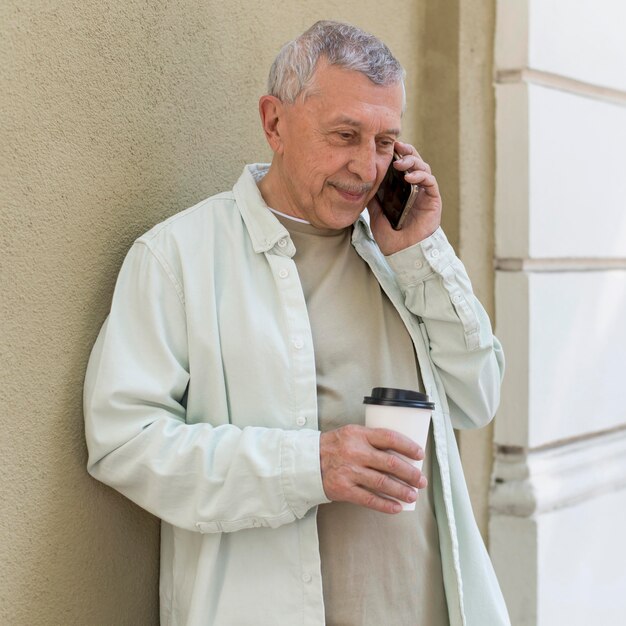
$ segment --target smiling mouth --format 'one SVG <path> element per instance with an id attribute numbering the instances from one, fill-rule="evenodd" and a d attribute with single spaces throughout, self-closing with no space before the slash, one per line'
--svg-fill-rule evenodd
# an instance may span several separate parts
<path id="1" fill-rule="evenodd" d="M 335 189 L 344 199 L 354 202 L 362 201 L 372 189 L 372 185 L 362 185 L 357 187 L 340 185 L 333 183 L 328 184 Z"/>

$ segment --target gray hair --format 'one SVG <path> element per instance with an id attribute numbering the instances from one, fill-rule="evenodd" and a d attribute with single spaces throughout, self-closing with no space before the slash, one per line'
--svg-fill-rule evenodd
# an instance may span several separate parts
<path id="1" fill-rule="evenodd" d="M 369 78 L 373 83 L 384 86 L 401 83 L 403 90 L 403 109 L 404 107 L 404 83 L 405 71 L 386 45 L 376 37 L 360 29 L 348 24 L 331 21 L 318 21 L 301 35 L 283 46 L 279 52 L 271 67 L 268 79 L 268 93 L 287 103 L 293 104 L 300 95 L 306 97 L 314 76 L 317 64 L 322 56 L 330 64 L 346 69 L 360 72 Z"/>

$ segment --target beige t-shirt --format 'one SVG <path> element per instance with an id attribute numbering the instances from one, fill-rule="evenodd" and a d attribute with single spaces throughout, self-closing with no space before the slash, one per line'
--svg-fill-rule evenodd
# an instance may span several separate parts
<path id="1" fill-rule="evenodd" d="M 294 260 L 301 280 L 309 313 L 315 352 L 320 430 L 325 431 L 351 423 L 364 424 L 365 414 L 363 399 L 376 385 L 417 390 L 422 388 L 412 341 L 398 313 L 383 291 L 365 262 L 358 255 L 350 243 L 352 229 L 324 230 L 277 215 L 290 234 L 296 248 Z M 445 626 L 449 624 L 443 584 L 438 535 L 430 480 L 429 485 L 418 497 L 415 511 L 388 515 L 347 503 L 337 502 L 321 505 L 317 514 L 327 626 L 405 626 Z M 423 470 L 428 479 L 432 472 L 432 431 L 426 448 Z"/>

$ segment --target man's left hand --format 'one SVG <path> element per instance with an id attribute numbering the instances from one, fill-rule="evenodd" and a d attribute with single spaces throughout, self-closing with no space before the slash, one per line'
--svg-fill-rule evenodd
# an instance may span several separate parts
<path id="1" fill-rule="evenodd" d="M 405 180 L 410 183 L 419 185 L 419 192 L 401 230 L 394 230 L 383 213 L 378 201 L 375 196 L 368 204 L 372 232 L 383 254 L 387 256 L 413 245 L 425 239 L 434 233 L 440 225 L 442 208 L 442 202 L 437 182 L 431 172 L 431 168 L 420 156 L 416 149 L 412 145 L 396 141 L 394 148 L 397 153 L 404 158 L 394 162 L 393 167 L 406 173 Z"/>

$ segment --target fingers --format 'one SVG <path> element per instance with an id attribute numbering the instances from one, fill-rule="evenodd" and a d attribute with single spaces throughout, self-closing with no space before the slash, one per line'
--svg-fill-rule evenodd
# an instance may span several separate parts
<path id="1" fill-rule="evenodd" d="M 357 485 L 375 493 L 383 496 L 395 498 L 407 502 L 415 502 L 417 495 L 418 486 L 411 486 L 394 478 L 393 476 L 368 468 L 359 468 L 355 473 L 355 481 Z M 419 483 L 423 484 L 422 478 L 420 473 L 420 478 Z"/>
<path id="2" fill-rule="evenodd" d="M 406 171 L 420 170 L 432 174 L 430 165 L 423 160 L 418 154 L 409 154 L 402 157 L 401 159 L 394 161 L 394 167 L 400 171 Z"/>
<path id="3" fill-rule="evenodd" d="M 402 505 L 398 502 L 394 501 L 362 488 L 357 487 L 354 491 L 354 498 L 353 503 L 380 512 L 390 514 L 395 514 L 402 511 Z"/>
<path id="4" fill-rule="evenodd" d="M 406 172 L 408 174 L 418 171 L 424 172 L 430 176 L 432 173 L 430 165 L 424 161 L 417 151 L 412 145 L 399 142 L 396 142 L 395 149 L 398 155 L 402 157 L 401 159 L 394 161 L 394 166 L 397 170 Z M 407 182 L 414 182 L 406 176 Z M 433 176 L 431 180 L 435 180 Z"/>
<path id="5" fill-rule="evenodd" d="M 344 476 L 346 482 L 344 495 L 341 499 L 382 512 L 389 513 L 401 512 L 402 508 L 398 503 L 390 498 L 394 498 L 407 503 L 414 503 L 419 495 L 417 489 L 424 489 L 427 485 L 427 480 L 416 470 L 420 477 L 418 483 L 420 487 L 412 487 L 388 475 L 366 467 L 353 467 L 351 476 Z M 400 461 L 407 465 L 405 461 Z"/>
<path id="6" fill-rule="evenodd" d="M 415 172 L 410 172 L 405 175 L 405 180 L 410 183 L 420 186 L 420 191 L 432 197 L 439 197 L 440 193 L 438 188 L 438 184 L 434 176 L 421 171 L 413 171 Z"/>
<path id="7" fill-rule="evenodd" d="M 403 164 L 415 164 L 420 163 L 426 166 L 430 173 L 430 169 L 418 152 L 415 147 L 409 144 L 396 141 L 394 147 L 394 151 L 402 158 L 394 163 Z M 400 167 L 397 169 L 407 169 L 404 167 Z"/>
<path id="8" fill-rule="evenodd" d="M 394 166 L 397 170 L 405 172 L 405 179 L 408 183 L 420 186 L 421 190 L 431 197 L 439 197 L 439 191 L 436 179 L 432 174 L 430 165 L 424 161 L 414 147 L 409 144 L 405 144 L 400 142 L 396 142 L 396 151 L 402 158 L 398 160 L 394 161 Z"/>
<path id="9" fill-rule="evenodd" d="M 392 452 L 382 451 L 377 451 L 372 453 L 368 467 L 375 471 L 380 475 L 388 476 L 418 489 L 425 488 L 427 485 L 426 477 L 422 476 L 421 470 L 414 466 L 407 460 Z"/>
<path id="10" fill-rule="evenodd" d="M 424 450 L 416 442 L 396 431 L 382 428 L 370 428 L 365 431 L 367 439 L 371 445 L 380 450 L 391 450 L 417 461 L 424 459 Z"/>
<path id="11" fill-rule="evenodd" d="M 410 144 L 398 141 L 396 141 L 394 145 L 394 150 L 399 156 L 414 155 L 419 157 L 419 154 L 414 146 Z"/>
<path id="12" fill-rule="evenodd" d="M 329 500 L 347 501 L 390 514 L 401 510 L 386 498 L 396 498 L 402 501 L 412 503 L 417 498 L 416 489 L 424 489 L 428 483 L 420 470 L 397 454 L 403 454 L 411 459 L 420 460 L 424 458 L 424 452 L 421 447 L 408 438 L 394 431 L 385 429 L 372 429 L 354 425 L 350 425 L 322 434 L 320 440 L 320 452 L 323 486 Z"/>
<path id="13" fill-rule="evenodd" d="M 355 487 L 353 492 L 354 498 L 352 501 L 355 504 L 380 512 L 390 514 L 395 514 L 402 511 L 402 505 L 394 500 L 389 499 L 366 489 L 365 488 Z"/>

